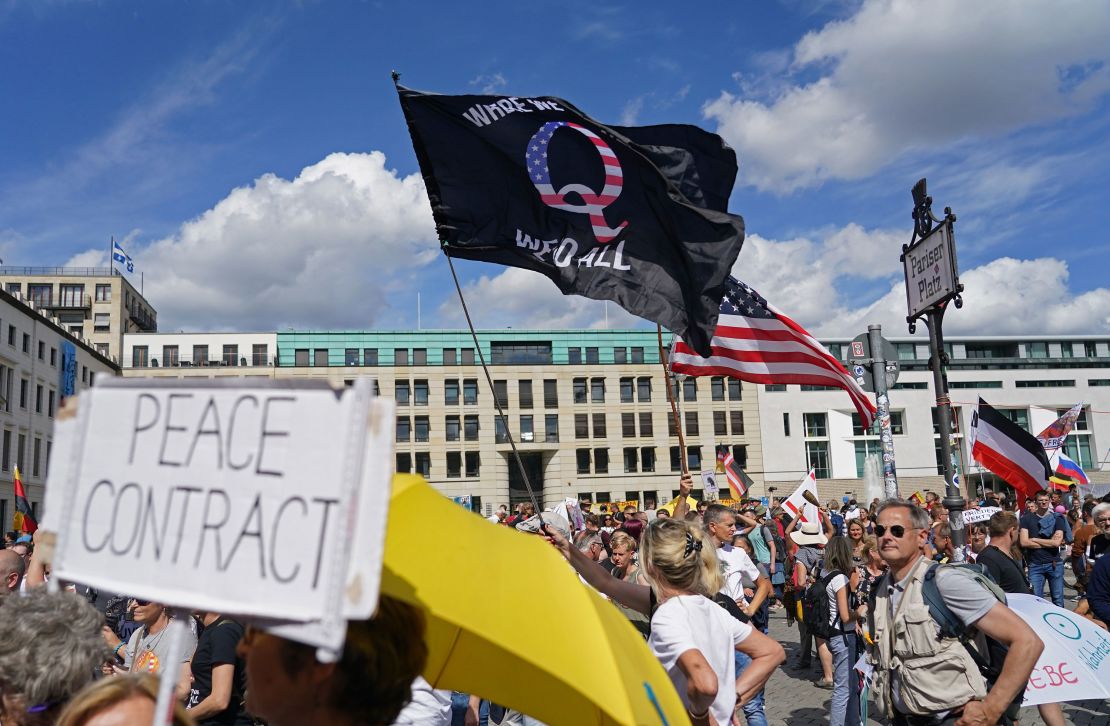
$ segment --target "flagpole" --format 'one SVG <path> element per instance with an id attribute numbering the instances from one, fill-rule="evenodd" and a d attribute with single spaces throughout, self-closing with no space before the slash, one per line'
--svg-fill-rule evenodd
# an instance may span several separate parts
<path id="1" fill-rule="evenodd" d="M 681 470 L 682 474 L 689 474 L 682 424 L 677 408 L 674 394 L 671 387 L 670 374 L 667 365 L 667 360 L 663 344 L 661 325 L 657 323 L 657 334 L 660 362 L 663 368 L 666 391 L 679 441 Z"/>
<path id="2" fill-rule="evenodd" d="M 109 265 L 112 275 L 115 272 L 114 267 L 114 235 L 110 236 L 109 249 L 109 255 L 108 257 Z"/>
<path id="3" fill-rule="evenodd" d="M 461 288 L 446 241 L 441 241 L 442 249 L 448 261 L 450 270 L 471 335 L 496 408 L 498 417 L 502 424 L 520 473 L 533 506 L 542 523 L 542 508 L 539 504 L 508 424 L 508 419 L 496 394 L 492 377 L 489 370 L 470 315 Z"/>

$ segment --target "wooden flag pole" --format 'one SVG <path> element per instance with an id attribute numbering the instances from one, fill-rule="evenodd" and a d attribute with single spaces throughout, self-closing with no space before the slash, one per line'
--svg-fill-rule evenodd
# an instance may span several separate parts
<path id="1" fill-rule="evenodd" d="M 682 423 L 678 411 L 671 385 L 670 374 L 667 365 L 667 359 L 663 343 L 661 325 L 657 324 L 657 335 L 660 361 L 664 374 L 664 383 L 673 418 L 679 441 L 681 469 L 682 474 L 689 474 Z"/>

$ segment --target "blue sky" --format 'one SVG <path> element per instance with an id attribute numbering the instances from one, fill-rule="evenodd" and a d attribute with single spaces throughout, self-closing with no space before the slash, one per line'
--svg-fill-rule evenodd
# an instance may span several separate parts
<path id="1" fill-rule="evenodd" d="M 1110 96 L 1110 4 L 1103 2 L 782 2 L 624 3 L 303 2 L 0 0 L 0 253 L 7 265 L 104 264 L 110 235 L 124 241 L 164 330 L 416 327 L 418 291 L 423 327 L 455 327 L 462 323 L 389 75 L 396 68 L 410 87 L 447 93 L 487 92 L 565 97 L 603 123 L 687 122 L 721 133 L 737 151 L 742 165 L 730 209 L 744 216 L 750 234 L 734 271 L 782 309 L 823 335 L 854 335 L 872 321 L 905 332 L 898 251 L 910 235 L 910 186 L 926 175 L 938 208 L 954 207 L 966 307 L 946 318 L 949 332 L 987 334 L 1110 332 Z M 560 295 L 549 281 L 524 271 L 466 262 L 460 269 L 478 326 L 560 327 L 605 325 L 605 305 Z M 637 324 L 610 304 L 609 325 Z"/>

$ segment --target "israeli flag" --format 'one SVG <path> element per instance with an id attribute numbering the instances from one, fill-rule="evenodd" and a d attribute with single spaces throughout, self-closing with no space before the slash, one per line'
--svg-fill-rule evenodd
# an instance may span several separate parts
<path id="1" fill-rule="evenodd" d="M 113 240 L 113 260 L 126 265 L 126 269 L 128 273 L 133 273 L 134 269 L 134 265 L 132 260 L 119 243 Z"/>

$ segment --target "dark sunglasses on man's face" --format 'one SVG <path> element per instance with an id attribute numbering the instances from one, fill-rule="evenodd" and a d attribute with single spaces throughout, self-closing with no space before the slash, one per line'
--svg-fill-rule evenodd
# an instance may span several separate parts
<path id="1" fill-rule="evenodd" d="M 893 525 L 888 527 L 883 525 L 875 525 L 875 533 L 877 537 L 882 537 L 889 531 L 892 536 L 901 539 L 906 533 L 906 528 L 901 525 Z"/>
<path id="2" fill-rule="evenodd" d="M 151 601 L 147 600 L 135 599 L 135 604 L 138 606 L 147 606 L 151 604 Z"/>

